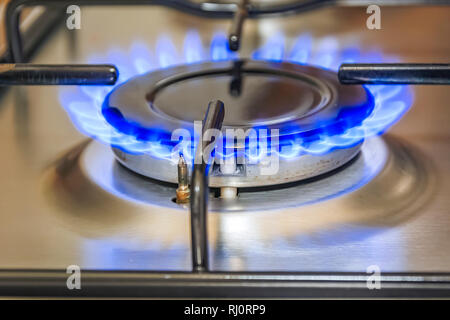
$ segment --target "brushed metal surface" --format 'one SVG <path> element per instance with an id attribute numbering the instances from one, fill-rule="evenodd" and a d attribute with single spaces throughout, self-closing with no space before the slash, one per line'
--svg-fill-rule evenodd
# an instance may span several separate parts
<path id="1" fill-rule="evenodd" d="M 365 272 L 369 265 L 379 265 L 382 272 L 450 272 L 450 178 L 449 87 L 414 87 L 415 101 L 411 111 L 390 131 L 386 140 L 392 146 L 391 159 L 381 173 L 369 183 L 350 193 L 322 202 L 293 208 L 242 213 L 211 214 L 209 220 L 211 270 L 255 271 L 288 271 Z M 120 198 L 94 184 L 87 184 L 81 173 L 76 171 L 64 155 L 86 139 L 74 127 L 58 101 L 58 89 L 42 87 L 16 87 L 5 92 L 0 101 L 0 139 L 2 147 L 0 166 L 0 269 L 65 269 L 68 265 L 77 264 L 83 269 L 190 270 L 189 233 L 187 214 L 179 209 L 155 207 L 132 199 Z M 310 29 L 316 37 L 335 36 L 345 44 L 360 39 L 363 48 L 380 47 L 390 54 L 397 54 L 406 62 L 447 62 L 450 52 L 449 36 L 448 8 L 383 8 L 382 31 L 365 30 L 365 7 L 348 10 L 328 9 L 282 20 L 276 19 L 260 22 L 248 21 L 242 49 L 247 53 L 261 42 L 269 33 L 284 30 L 289 41 L 301 31 Z M 203 30 L 201 35 L 207 39 L 216 28 L 226 30 L 230 22 L 202 20 L 156 8 L 83 9 L 82 29 L 73 34 L 61 29 L 41 51 L 34 62 L 47 63 L 83 62 L 89 53 L 104 52 L 109 45 L 129 47 L 130 39 L 141 38 L 153 44 L 160 32 L 169 32 L 180 49 L 186 29 L 193 26 Z M 69 181 L 74 192 L 63 197 L 55 189 L 55 184 Z M 56 169 L 72 178 L 63 180 L 54 175 Z M 154 28 L 154 22 L 160 22 L 161 28 Z M 421 18 L 427 23 L 417 23 Z"/>

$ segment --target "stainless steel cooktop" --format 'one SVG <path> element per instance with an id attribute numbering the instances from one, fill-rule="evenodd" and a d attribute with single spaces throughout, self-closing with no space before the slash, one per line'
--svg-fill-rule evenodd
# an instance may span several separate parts
<path id="1" fill-rule="evenodd" d="M 443 278 L 450 270 L 450 173 L 449 88 L 444 86 L 415 86 L 413 106 L 387 134 L 364 142 L 373 146 L 371 153 L 363 153 L 343 168 L 324 178 L 300 184 L 294 188 L 243 193 L 242 200 L 248 202 L 250 210 L 242 211 L 239 206 L 228 205 L 229 210 L 222 210 L 218 200 L 212 200 L 209 222 L 210 271 L 215 272 L 290 272 L 321 275 L 364 274 L 369 266 L 378 265 L 382 273 L 414 274 L 439 273 Z M 88 139 L 76 129 L 60 104 L 58 87 L 18 87 L 3 92 L 0 102 L 0 138 L 2 148 L 0 166 L 0 267 L 9 276 L 16 270 L 32 270 L 36 272 L 64 271 L 70 265 L 78 265 L 83 270 L 112 271 L 191 271 L 190 235 L 188 209 L 170 202 L 171 187 L 159 186 L 159 193 L 168 197 L 151 201 L 152 181 L 132 173 L 116 162 L 109 146 Z M 408 62 L 447 62 L 450 52 L 448 15 L 449 7 L 383 7 L 383 30 L 373 31 L 364 28 L 364 8 L 352 8 L 327 8 L 296 16 L 248 22 L 241 55 L 247 54 L 264 42 L 270 33 L 282 31 L 288 42 L 305 30 L 317 38 L 332 37 L 345 44 L 358 43 L 361 49 L 379 48 Z M 83 12 L 81 29 L 73 32 L 59 26 L 31 62 L 38 63 L 65 63 L 86 62 L 88 55 L 115 47 L 128 48 L 135 38 L 154 46 L 161 33 L 169 35 L 180 49 L 187 30 L 195 27 L 203 39 L 209 40 L 215 30 L 227 30 L 229 20 L 207 20 L 156 7 L 85 7 Z M 345 181 L 359 181 L 355 174 L 361 169 L 370 176 L 350 191 Z M 348 191 L 339 195 L 327 190 L 331 187 Z"/>

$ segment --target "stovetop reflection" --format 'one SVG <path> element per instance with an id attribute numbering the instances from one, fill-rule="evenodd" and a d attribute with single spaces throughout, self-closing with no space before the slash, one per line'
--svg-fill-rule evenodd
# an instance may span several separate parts
<path id="1" fill-rule="evenodd" d="M 211 195 L 209 221 L 211 270 L 256 271 L 280 270 L 287 271 L 364 271 L 367 266 L 375 263 L 384 269 L 394 271 L 405 267 L 402 256 L 407 254 L 395 229 L 418 214 L 420 208 L 429 201 L 435 186 L 433 170 L 425 156 L 410 146 L 393 137 L 388 137 L 385 144 L 378 138 L 367 142 L 365 151 L 352 163 L 338 171 L 321 178 L 273 190 L 245 192 L 230 204 Z M 57 219 L 68 229 L 83 237 L 83 259 L 88 263 L 111 269 L 190 270 L 190 251 L 188 209 L 172 202 L 176 187 L 140 176 L 119 165 L 114 159 L 109 148 L 91 143 L 84 143 L 69 152 L 47 171 L 44 183 L 47 199 L 51 201 Z M 355 179 L 362 168 L 366 179 Z M 369 149 L 384 148 L 381 154 Z M 109 163 L 104 157 L 109 153 Z M 326 195 L 331 189 L 336 193 Z M 355 185 L 347 186 L 353 181 Z"/>

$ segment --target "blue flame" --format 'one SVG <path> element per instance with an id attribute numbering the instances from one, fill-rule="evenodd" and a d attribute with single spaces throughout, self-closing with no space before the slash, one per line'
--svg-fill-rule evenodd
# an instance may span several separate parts
<path id="1" fill-rule="evenodd" d="M 289 57 L 289 60 L 300 64 L 305 64 L 308 62 L 310 55 L 313 42 L 312 36 L 308 34 L 304 34 L 304 35 L 299 36 L 293 47 Z"/>
<path id="2" fill-rule="evenodd" d="M 184 42 L 183 50 L 186 63 L 190 64 L 193 63 L 199 62 L 204 60 L 203 53 L 203 49 L 201 39 L 199 35 L 196 31 L 192 30 L 191 30 L 187 32 Z"/>
<path id="3" fill-rule="evenodd" d="M 253 52 L 252 58 L 258 60 L 267 60 L 271 61 L 280 62 L 283 60 L 285 43 L 283 34 L 279 33 L 270 38 L 262 47 Z"/>
<path id="4" fill-rule="evenodd" d="M 323 154 L 338 148 L 348 148 L 360 143 L 367 137 L 382 134 L 402 116 L 412 105 L 412 92 L 407 86 L 397 85 L 374 85 L 365 87 L 373 101 L 373 109 L 362 108 L 362 112 L 370 111 L 368 114 L 359 114 L 359 121 L 350 122 L 355 117 L 341 114 L 345 125 L 335 127 L 331 130 L 318 130 L 311 134 L 293 134 L 280 140 L 277 151 L 282 158 L 288 159 L 304 154 Z M 102 112 L 102 105 L 106 96 L 113 88 L 108 86 L 81 86 L 71 89 L 64 88 L 60 92 L 60 101 L 70 116 L 75 126 L 83 133 L 102 142 L 119 148 L 128 153 L 148 154 L 161 158 L 171 159 L 174 145 L 178 142 L 169 141 L 168 134 L 156 129 L 152 132 L 140 130 L 138 135 L 131 123 L 128 131 L 122 127 L 118 130 L 114 123 L 108 122 Z M 229 50 L 225 33 L 219 32 L 214 35 L 208 49 L 205 49 L 198 32 L 192 30 L 187 32 L 183 46 L 182 54 L 180 54 L 169 36 L 163 35 L 158 39 L 154 53 L 144 42 L 135 41 L 128 52 L 117 48 L 110 49 L 105 57 L 93 56 L 88 59 L 88 63 L 114 63 L 120 71 L 119 84 L 138 74 L 179 64 L 194 63 L 202 61 L 220 61 L 238 58 L 237 54 Z M 308 34 L 303 34 L 298 37 L 290 51 L 286 49 L 285 40 L 283 34 L 275 34 L 267 43 L 253 52 L 252 58 L 257 60 L 284 61 L 300 64 L 310 64 L 335 71 L 342 62 L 369 62 L 398 61 L 392 57 L 387 57 L 378 51 L 363 52 L 353 47 L 340 48 L 340 44 L 335 38 L 329 37 L 316 41 Z M 254 160 L 264 156 L 272 151 L 262 152 L 257 142 L 256 147 L 248 146 L 244 152 L 247 157 Z M 193 147 L 189 144 L 182 144 L 182 152 L 188 159 L 192 159 Z M 269 140 L 267 149 L 271 150 Z"/>

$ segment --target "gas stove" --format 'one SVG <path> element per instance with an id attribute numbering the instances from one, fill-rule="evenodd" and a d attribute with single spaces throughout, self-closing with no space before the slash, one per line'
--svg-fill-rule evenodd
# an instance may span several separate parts
<path id="1" fill-rule="evenodd" d="M 3 154 L 0 169 L 0 249 L 0 296 L 239 297 L 448 297 L 450 293 L 450 204 L 448 199 L 450 146 L 448 101 L 450 76 L 448 35 L 450 7 L 413 1 L 398 3 L 380 1 L 382 29 L 368 30 L 365 1 L 288 1 L 277 5 L 264 2 L 132 1 L 78 1 L 81 8 L 81 29 L 68 30 L 66 1 L 11 1 L 5 16 L 9 49 L 4 52 L 0 69 L 1 94 L 0 117 Z M 32 23 L 18 29 L 18 18 L 23 6 L 43 5 Z M 68 279 L 75 268 L 81 274 L 81 289 L 70 287 Z"/>

